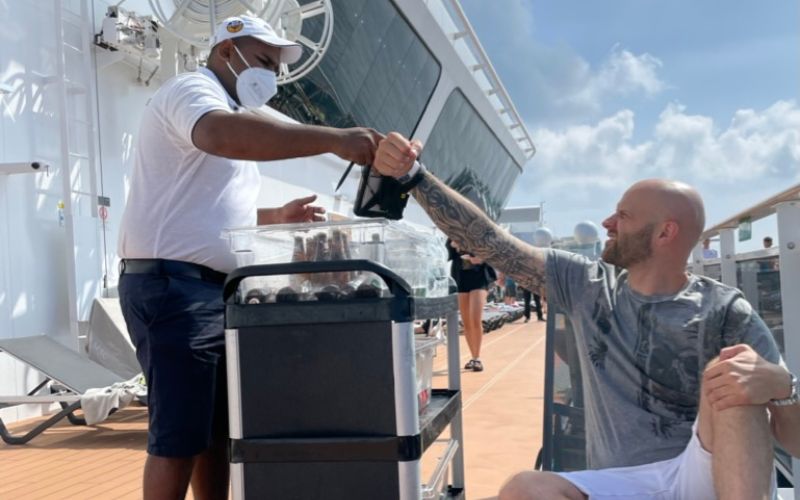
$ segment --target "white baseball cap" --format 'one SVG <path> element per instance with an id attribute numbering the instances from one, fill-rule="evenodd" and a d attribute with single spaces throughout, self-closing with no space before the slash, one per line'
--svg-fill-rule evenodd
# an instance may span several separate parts
<path id="1" fill-rule="evenodd" d="M 302 48 L 299 44 L 280 37 L 276 34 L 274 30 L 265 20 L 258 18 L 246 16 L 228 17 L 219 24 L 211 41 L 211 48 L 224 40 L 247 36 L 253 37 L 269 45 L 281 48 L 280 56 L 280 63 L 292 64 L 298 60 L 302 54 Z"/>

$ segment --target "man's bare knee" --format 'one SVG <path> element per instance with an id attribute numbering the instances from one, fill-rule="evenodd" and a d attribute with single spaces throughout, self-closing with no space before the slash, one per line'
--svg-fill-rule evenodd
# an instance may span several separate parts
<path id="1" fill-rule="evenodd" d="M 723 415 L 729 418 L 735 414 L 742 414 L 759 419 L 759 422 L 763 416 L 765 419 L 767 415 L 767 404 L 751 405 L 743 405 L 731 407 L 721 411 L 715 410 L 711 405 L 706 396 L 705 390 L 701 388 L 700 395 L 699 413 L 702 418 L 704 412 L 707 419 L 715 419 Z M 706 364 L 706 370 L 719 362 L 719 357 L 715 357 Z"/>
<path id="2" fill-rule="evenodd" d="M 559 475 L 547 472 L 531 471 L 525 471 L 516 474 L 507 480 L 499 492 L 498 500 L 584 500 L 587 498 L 574 485 Z"/>
<path id="3" fill-rule="evenodd" d="M 730 429 L 730 438 L 735 438 L 740 425 L 755 425 L 768 429 L 769 423 L 766 405 L 745 405 L 730 407 L 723 410 L 714 409 L 706 396 L 705 390 L 701 389 L 698 417 L 698 433 L 703 447 L 708 451 L 713 452 L 714 427 L 721 427 Z M 719 362 L 719 358 L 715 356 L 705 367 L 709 368 Z"/>

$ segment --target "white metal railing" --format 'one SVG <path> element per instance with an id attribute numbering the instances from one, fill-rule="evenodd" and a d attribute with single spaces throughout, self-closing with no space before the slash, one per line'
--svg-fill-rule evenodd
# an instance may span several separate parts
<path id="1" fill-rule="evenodd" d="M 457 0 L 424 0 L 437 22 L 441 26 L 464 63 L 472 72 L 474 79 L 485 93 L 508 130 L 528 159 L 536 153 L 532 138 L 523 121 L 490 61 L 465 13 Z"/>
<path id="2" fill-rule="evenodd" d="M 753 291 L 747 292 L 748 288 L 753 290 L 764 289 L 758 282 L 758 276 L 748 276 L 744 271 L 740 272 L 742 284 L 737 273 L 737 264 L 761 260 L 766 263 L 777 255 L 777 267 L 766 271 L 778 271 L 780 283 L 779 288 L 780 314 L 777 319 L 781 321 L 784 358 L 789 368 L 795 373 L 800 373 L 800 309 L 794 305 L 800 304 L 800 184 L 797 184 L 753 206 L 706 230 L 701 236 L 700 241 L 718 235 L 720 236 L 720 258 L 707 261 L 702 260 L 702 248 L 699 243 L 692 254 L 692 269 L 698 273 L 705 273 L 706 266 L 721 264 L 721 281 L 726 284 L 742 288 L 752 302 Z M 735 246 L 735 232 L 740 223 L 745 221 L 754 222 L 772 215 L 777 215 L 777 248 L 737 254 Z M 792 458 L 792 467 L 795 486 L 795 499 L 800 500 L 800 490 L 797 486 L 797 478 L 800 478 L 800 460 Z M 759 303 L 753 303 L 754 307 L 760 308 Z"/>

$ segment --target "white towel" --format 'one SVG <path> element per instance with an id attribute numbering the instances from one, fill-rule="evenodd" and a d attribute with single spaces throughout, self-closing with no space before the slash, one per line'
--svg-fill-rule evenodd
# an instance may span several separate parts
<path id="1" fill-rule="evenodd" d="M 127 381 L 120 382 L 104 388 L 95 388 L 87 390 L 81 397 L 81 407 L 84 413 L 84 417 L 88 426 L 101 422 L 106 419 L 112 410 L 123 408 L 133 401 L 134 399 L 146 396 L 147 392 L 142 375 L 141 374 Z"/>

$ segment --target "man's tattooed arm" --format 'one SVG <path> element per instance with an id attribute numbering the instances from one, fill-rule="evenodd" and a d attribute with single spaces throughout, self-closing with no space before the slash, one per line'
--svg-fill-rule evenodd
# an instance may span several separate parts
<path id="1" fill-rule="evenodd" d="M 425 173 L 423 179 L 412 191 L 414 197 L 440 229 L 460 248 L 479 257 L 496 269 L 509 275 L 522 287 L 535 292 L 545 288 L 545 265 L 546 255 L 545 250 L 531 246 L 508 233 L 492 221 L 477 206 L 449 187 L 430 173 Z"/>

